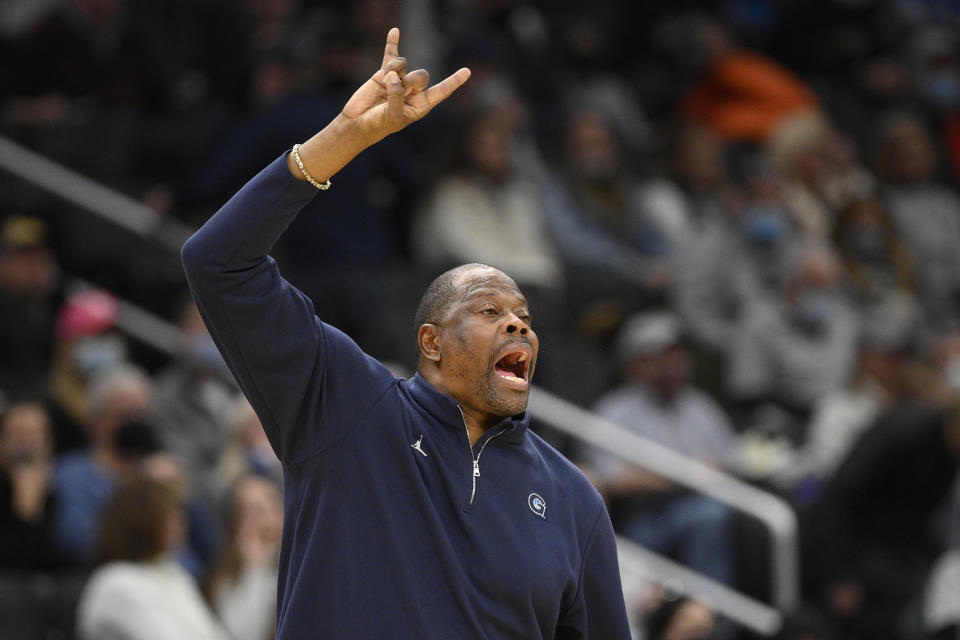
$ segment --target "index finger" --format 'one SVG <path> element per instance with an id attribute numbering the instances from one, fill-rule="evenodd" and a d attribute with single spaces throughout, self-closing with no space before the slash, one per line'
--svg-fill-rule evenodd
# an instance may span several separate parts
<path id="1" fill-rule="evenodd" d="M 442 81 L 431 87 L 424 93 L 428 103 L 431 108 L 438 103 L 444 100 L 467 81 L 471 75 L 470 69 L 464 67 L 449 76 Z"/>
<path id="2" fill-rule="evenodd" d="M 392 27 L 388 32 L 381 69 L 386 70 L 388 63 L 399 55 L 399 29 L 396 27 Z"/>

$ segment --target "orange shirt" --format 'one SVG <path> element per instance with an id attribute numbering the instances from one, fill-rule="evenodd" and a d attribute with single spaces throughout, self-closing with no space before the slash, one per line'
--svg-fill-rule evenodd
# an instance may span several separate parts
<path id="1" fill-rule="evenodd" d="M 756 53 L 740 50 L 723 55 L 715 61 L 706 74 L 691 90 L 683 101 L 683 111 L 690 118 L 704 124 L 729 142 L 759 142 L 765 139 L 780 119 L 796 112 L 817 107 L 819 102 L 811 89 L 792 73 L 774 61 Z"/>

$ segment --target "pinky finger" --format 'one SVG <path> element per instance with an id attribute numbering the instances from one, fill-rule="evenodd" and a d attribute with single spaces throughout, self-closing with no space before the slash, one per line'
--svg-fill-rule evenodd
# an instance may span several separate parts
<path id="1" fill-rule="evenodd" d="M 470 78 L 472 72 L 467 68 L 462 68 L 440 82 L 426 90 L 424 94 L 428 104 L 431 108 L 447 98 Z"/>

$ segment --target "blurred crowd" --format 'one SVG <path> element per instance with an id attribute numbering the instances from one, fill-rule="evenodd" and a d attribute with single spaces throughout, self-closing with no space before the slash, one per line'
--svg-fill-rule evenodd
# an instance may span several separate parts
<path id="1" fill-rule="evenodd" d="M 163 219 L 197 227 L 255 172 L 331 119 L 352 91 L 378 67 L 387 28 L 400 25 L 402 55 L 438 78 L 463 65 L 473 69 L 471 82 L 425 120 L 363 153 L 299 217 L 274 251 L 286 276 L 313 298 L 319 314 L 401 373 L 414 366 L 412 313 L 422 286 L 445 267 L 467 262 L 490 263 L 513 275 L 530 299 L 542 345 L 539 384 L 637 433 L 784 497 L 800 516 L 803 606 L 787 618 L 782 640 L 928 640 L 955 637 L 960 629 L 960 72 L 960 3 L 946 0 L 752 0 L 612 2 L 453 0 L 5 0 L 0 8 L 0 134 L 142 202 Z M 176 254 L 4 173 L 0 187 L 0 627 L 12 638 L 42 637 L 51 628 L 89 640 L 120 628 L 125 638 L 271 638 L 282 503 L 280 466 L 190 301 Z M 607 499 L 618 532 L 747 594 L 768 600 L 766 535 L 756 521 L 599 449 L 583 447 L 540 424 L 538 429 L 583 468 Z M 645 639 L 752 638 L 705 603 L 651 582 L 629 606 Z M 165 353 L 119 329 L 120 299 L 176 323 L 181 338 Z M 97 286 L 81 290 L 69 285 L 79 277 Z"/>

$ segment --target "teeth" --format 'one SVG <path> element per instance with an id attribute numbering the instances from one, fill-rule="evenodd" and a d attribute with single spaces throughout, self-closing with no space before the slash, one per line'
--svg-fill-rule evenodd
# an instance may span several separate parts
<path id="1" fill-rule="evenodd" d="M 525 353 L 521 353 L 517 360 L 518 364 L 519 362 L 523 362 L 527 359 L 527 355 Z"/>
<path id="2" fill-rule="evenodd" d="M 522 383 L 526 381 L 524 379 L 515 376 L 509 375 L 501 375 L 500 377 L 506 380 L 516 382 Z"/>

